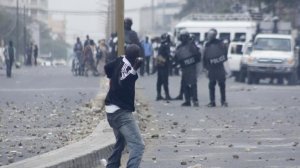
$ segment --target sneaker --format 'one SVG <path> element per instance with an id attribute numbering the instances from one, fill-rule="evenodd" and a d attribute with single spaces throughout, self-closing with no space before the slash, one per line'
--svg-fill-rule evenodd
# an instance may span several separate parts
<path id="1" fill-rule="evenodd" d="M 222 107 L 228 107 L 228 103 L 226 101 L 221 103 Z"/>
<path id="2" fill-rule="evenodd" d="M 191 103 L 189 102 L 185 102 L 180 106 L 187 107 L 191 106 Z"/>
<path id="3" fill-rule="evenodd" d="M 213 102 L 212 102 L 208 104 L 207 107 L 216 107 L 216 104 Z"/>

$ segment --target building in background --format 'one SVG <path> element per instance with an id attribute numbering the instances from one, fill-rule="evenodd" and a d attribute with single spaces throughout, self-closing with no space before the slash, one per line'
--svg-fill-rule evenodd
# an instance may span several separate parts
<path id="1" fill-rule="evenodd" d="M 17 6 L 17 1 L 19 1 L 19 3 L 20 13 L 24 13 L 23 12 L 22 8 L 25 7 L 26 9 L 26 14 L 34 20 L 46 23 L 48 22 L 48 0 L 1 0 L 0 3 L 1 6 L 5 6 L 6 7 L 15 9 Z"/>
<path id="2" fill-rule="evenodd" d="M 57 38 L 65 41 L 66 39 L 66 19 L 64 18 L 60 20 L 58 19 L 54 19 L 53 17 L 49 17 L 48 23 L 48 27 L 50 28 L 53 35 L 54 40 L 56 38 Z"/>
<path id="3" fill-rule="evenodd" d="M 143 36 L 148 34 L 153 35 L 159 35 L 163 33 L 172 31 L 173 27 L 176 25 L 177 21 L 174 16 L 180 11 L 182 7 L 182 3 L 175 2 L 175 0 L 171 0 L 174 2 L 169 2 L 159 3 L 153 7 L 145 7 L 140 10 L 140 32 Z M 150 21 L 144 18 L 151 18 Z"/>
<path id="4" fill-rule="evenodd" d="M 127 9 L 125 12 L 125 16 L 133 19 L 134 25 L 133 23 L 133 28 L 137 31 L 138 31 L 141 36 L 149 35 L 153 36 L 157 36 L 163 33 L 172 31 L 172 29 L 176 24 L 179 20 L 176 20 L 174 16 L 178 13 L 179 13 L 182 8 L 183 4 L 186 3 L 186 0 L 152 0 L 152 1 L 151 5 L 140 8 L 134 9 Z"/>
<path id="5" fill-rule="evenodd" d="M 19 24 L 21 20 L 22 20 L 30 34 L 31 39 L 26 39 L 26 37 L 30 37 L 25 34 L 24 39 L 25 43 L 24 46 L 27 46 L 26 41 L 29 41 L 39 46 L 40 46 L 40 28 L 41 24 L 43 24 L 47 26 L 48 22 L 48 0 L 0 0 L 0 6 L 6 9 L 7 10 L 11 10 L 12 12 L 17 11 L 17 5 L 19 8 L 18 12 Z M 18 45 L 17 46 L 17 57 L 20 55 Z M 21 34 L 19 34 L 20 38 Z"/>
<path id="6" fill-rule="evenodd" d="M 31 22 L 26 21 L 27 23 L 31 23 L 26 26 L 29 31 L 30 29 L 31 37 L 32 37 L 31 41 L 39 46 L 40 46 L 40 23 L 44 23 L 46 26 L 48 23 L 48 0 L 0 0 L 0 5 L 8 8 L 15 9 L 17 8 L 17 2 L 19 5 L 19 10 L 20 16 L 23 15 L 24 17 L 24 10 L 26 16 L 31 19 Z"/>

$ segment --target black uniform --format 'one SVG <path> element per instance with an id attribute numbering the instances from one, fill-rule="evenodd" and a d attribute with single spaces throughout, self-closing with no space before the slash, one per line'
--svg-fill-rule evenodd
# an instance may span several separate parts
<path id="1" fill-rule="evenodd" d="M 157 65 L 158 78 L 157 79 L 157 100 L 163 99 L 162 98 L 161 93 L 161 87 L 163 86 L 167 100 L 169 100 L 171 99 L 169 93 L 168 83 L 169 71 L 170 54 L 170 45 L 168 42 L 164 42 L 163 44 L 162 42 L 158 50 Z"/>
<path id="2" fill-rule="evenodd" d="M 28 45 L 27 52 L 27 56 L 26 65 L 31 66 L 32 64 L 32 59 L 33 47 L 31 44 L 29 47 Z"/>
<path id="3" fill-rule="evenodd" d="M 178 47 L 175 54 L 175 58 L 176 62 L 180 64 L 182 69 L 182 82 L 184 90 L 185 100 L 187 101 L 182 105 L 190 105 L 191 99 L 192 97 L 195 106 L 199 105 L 198 104 L 197 87 L 197 68 L 196 64 L 201 61 L 201 55 L 198 49 L 192 41 L 188 41 L 188 42 L 179 46 Z"/>
<path id="4" fill-rule="evenodd" d="M 225 86 L 226 76 L 226 72 L 224 66 L 224 62 L 227 61 L 227 50 L 223 42 L 217 39 L 215 39 L 211 41 L 206 43 L 204 51 L 203 65 L 204 67 L 208 72 L 209 84 L 210 102 L 214 107 L 215 105 L 215 87 L 217 83 L 219 84 L 221 97 L 221 102 L 223 106 L 225 102 L 226 104 L 226 89 L 225 91 L 226 85 Z"/>
<path id="5" fill-rule="evenodd" d="M 38 47 L 36 44 L 34 47 L 34 51 L 33 49 L 34 53 L 34 62 L 35 66 L 37 66 L 37 62 L 38 52 Z"/>
<path id="6" fill-rule="evenodd" d="M 9 45 L 5 50 L 4 56 L 5 54 L 6 70 L 6 74 L 8 78 L 10 78 L 12 73 L 12 67 L 15 60 L 14 61 L 15 55 L 15 50 L 13 46 L 11 45 Z"/>

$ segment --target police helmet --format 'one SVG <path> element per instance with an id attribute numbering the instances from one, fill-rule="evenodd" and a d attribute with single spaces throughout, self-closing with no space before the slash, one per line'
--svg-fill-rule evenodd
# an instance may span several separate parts
<path id="1" fill-rule="evenodd" d="M 170 36 L 168 33 L 165 33 L 161 35 L 161 42 L 163 43 L 168 42 L 169 43 L 171 41 Z"/>
<path id="2" fill-rule="evenodd" d="M 179 39 L 179 40 L 183 42 L 184 41 L 185 41 L 189 40 L 190 36 L 191 35 L 187 32 L 189 31 L 183 30 L 180 32 Z"/>

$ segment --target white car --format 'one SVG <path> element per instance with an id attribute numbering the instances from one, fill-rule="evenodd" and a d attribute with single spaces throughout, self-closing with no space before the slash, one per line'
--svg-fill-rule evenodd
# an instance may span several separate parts
<path id="1" fill-rule="evenodd" d="M 248 60 L 247 67 L 247 76 L 249 85 L 250 84 L 254 83 L 258 84 L 260 79 L 269 78 L 277 78 L 279 82 L 280 80 L 287 79 L 288 84 L 292 85 L 297 83 L 298 77 L 297 70 L 299 65 L 298 60 L 298 54 L 299 52 L 298 47 L 295 46 L 294 38 L 290 35 L 270 34 L 260 34 L 256 36 L 253 45 L 253 49 Z"/>

